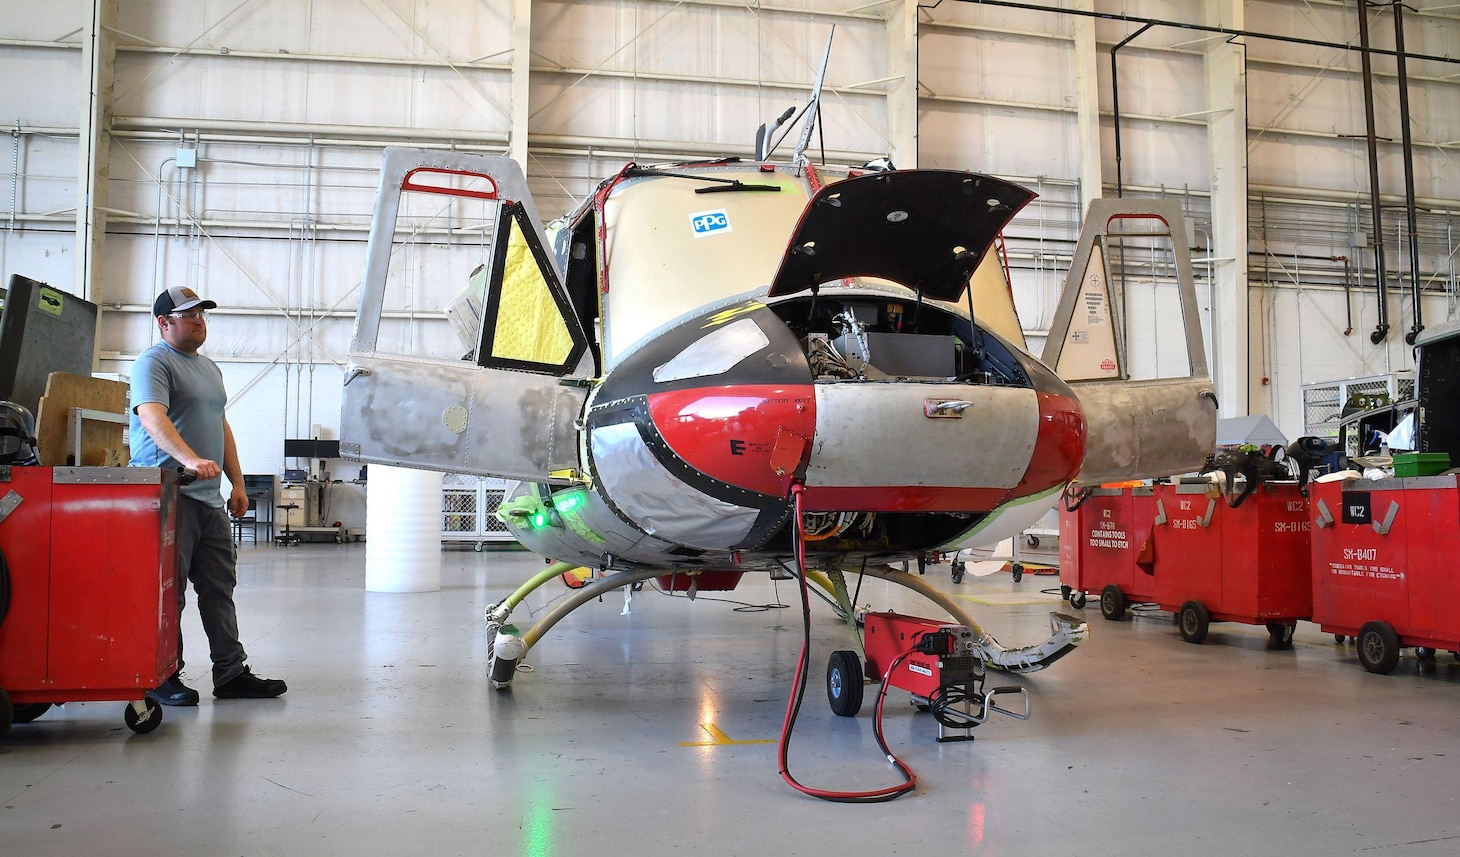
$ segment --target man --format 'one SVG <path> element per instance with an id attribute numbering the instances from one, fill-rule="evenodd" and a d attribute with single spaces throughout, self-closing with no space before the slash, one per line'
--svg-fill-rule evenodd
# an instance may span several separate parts
<path id="1" fill-rule="evenodd" d="M 131 466 L 175 468 L 181 466 L 197 474 L 197 480 L 180 489 L 176 528 L 179 609 L 185 605 L 188 580 L 197 594 L 199 615 L 209 640 L 215 698 L 273 698 L 287 692 L 284 680 L 258 678 L 251 672 L 239 637 L 233 592 L 236 584 L 236 557 L 228 514 L 241 518 L 248 508 L 234 438 L 223 412 L 227 397 L 221 372 L 214 362 L 197 352 L 208 336 L 205 310 L 217 308 L 216 302 L 203 300 L 190 288 L 173 286 L 158 296 L 152 309 L 163 340 L 141 354 L 131 370 Z M 182 683 L 182 636 L 179 628 L 179 671 L 146 695 L 164 705 L 197 706 L 200 694 Z M 220 476 L 226 472 L 232 487 L 225 513 Z"/>

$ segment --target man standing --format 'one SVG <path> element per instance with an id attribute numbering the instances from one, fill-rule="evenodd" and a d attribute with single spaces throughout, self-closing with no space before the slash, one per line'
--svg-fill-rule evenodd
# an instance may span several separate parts
<path id="1" fill-rule="evenodd" d="M 239 637 L 233 592 L 236 584 L 236 555 L 228 516 L 241 517 L 248 508 L 234 439 L 223 411 L 227 398 L 221 372 L 214 362 L 197 352 L 208 334 L 204 310 L 216 308 L 216 302 L 203 300 L 189 287 L 171 287 L 158 296 L 152 309 L 163 340 L 139 355 L 131 371 L 131 466 L 185 468 L 197 474 L 197 480 L 181 488 L 177 511 L 176 534 L 179 609 L 185 605 L 187 581 L 191 581 L 197 596 L 199 614 L 210 644 L 215 698 L 273 698 L 287 692 L 285 681 L 253 676 Z M 197 706 L 199 693 L 181 683 L 182 635 L 179 628 L 179 671 L 146 695 L 164 705 Z M 220 476 L 226 472 L 232 487 L 225 513 Z"/>

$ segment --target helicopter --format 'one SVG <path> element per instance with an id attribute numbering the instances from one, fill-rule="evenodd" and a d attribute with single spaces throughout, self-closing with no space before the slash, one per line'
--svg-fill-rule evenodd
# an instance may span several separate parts
<path id="1" fill-rule="evenodd" d="M 342 398 L 341 454 L 357 461 L 512 479 L 498 515 L 522 545 L 555 562 L 487 612 L 492 684 L 507 688 L 522 657 L 560 618 L 603 593 L 653 578 L 687 592 L 733 589 L 746 572 L 809 578 L 849 623 L 857 614 L 844 574 L 880 577 L 915 589 L 974 632 L 981 661 L 996 669 L 1027 673 L 1047 667 L 1086 638 L 1084 622 L 1053 612 L 1049 639 L 1026 647 L 1003 647 L 952 599 L 907 570 L 910 563 L 1009 538 L 1033 524 L 1065 493 L 1083 485 L 1196 471 L 1214 446 L 1216 399 L 1207 371 L 1183 214 L 1175 200 L 1093 200 L 1041 357 L 1030 352 L 1015 305 L 1001 232 L 1036 195 L 1013 181 L 955 169 L 896 169 L 885 158 L 856 167 L 815 164 L 805 154 L 818 108 L 819 78 L 793 156 L 776 161 L 772 136 L 793 111 L 757 131 L 754 157 L 622 166 L 567 216 L 544 225 L 521 167 L 507 157 L 404 147 L 385 150 Z M 1128 356 L 1126 295 L 1111 279 L 1111 255 L 1144 255 L 1158 246 L 1168 259 L 1160 308 L 1180 318 L 1179 367 L 1154 378 L 1135 378 Z M 514 607 L 539 586 L 576 568 L 576 589 L 520 636 L 509 622 Z"/>

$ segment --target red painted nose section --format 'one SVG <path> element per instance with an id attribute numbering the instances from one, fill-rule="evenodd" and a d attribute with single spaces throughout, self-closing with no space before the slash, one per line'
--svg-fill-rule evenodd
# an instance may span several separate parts
<path id="1" fill-rule="evenodd" d="M 674 453 L 688 465 L 718 481 L 750 491 L 780 497 L 789 497 L 791 480 L 808 459 L 815 428 L 815 395 L 813 386 L 739 385 L 682 390 L 653 394 L 648 397 L 650 415 L 657 430 Z"/>
<path id="2" fill-rule="evenodd" d="M 1019 484 L 1010 492 L 1009 499 L 1034 495 L 1063 484 L 1074 478 L 1082 465 L 1086 448 L 1086 422 L 1078 402 L 1072 398 L 1056 394 L 1038 393 L 1039 411 L 1038 434 L 1030 463 Z"/>

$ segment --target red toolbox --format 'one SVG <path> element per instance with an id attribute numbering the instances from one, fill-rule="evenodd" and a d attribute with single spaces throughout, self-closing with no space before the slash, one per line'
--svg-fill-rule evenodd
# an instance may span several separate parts
<path id="1" fill-rule="evenodd" d="M 1356 637 L 1360 663 L 1370 672 L 1389 673 L 1397 665 L 1401 648 L 1413 646 L 1421 658 L 1433 657 L 1434 649 L 1460 650 L 1460 576 L 1455 573 L 1456 558 L 1460 556 L 1460 492 L 1455 474 L 1412 478 L 1348 479 L 1318 483 L 1311 488 L 1313 620 L 1329 633 Z"/>
<path id="2" fill-rule="evenodd" d="M 1067 504 L 1060 507 L 1060 551 L 1059 574 L 1062 588 L 1072 607 L 1081 608 L 1086 604 L 1088 592 L 1100 592 L 1102 616 L 1111 620 L 1123 619 L 1128 604 L 1153 601 L 1155 596 L 1150 560 L 1149 544 L 1155 512 L 1155 502 L 1152 486 L 1103 487 L 1086 490 L 1083 500 L 1071 510 Z"/>
<path id="3" fill-rule="evenodd" d="M 1154 538 L 1156 602 L 1162 609 L 1176 613 L 1180 633 L 1187 642 L 1200 643 L 1206 638 L 1211 621 L 1228 621 L 1267 626 L 1274 648 L 1290 649 L 1296 621 L 1311 617 L 1313 605 L 1309 566 L 1309 504 L 1294 482 L 1262 482 L 1235 507 L 1209 489 L 1209 482 L 1157 486 Z"/>
<path id="4" fill-rule="evenodd" d="M 177 490 L 175 476 L 158 468 L 0 467 L 0 572 L 0 595 L 8 588 L 8 608 L 0 619 L 0 733 L 13 723 L 35 720 L 53 704 L 75 701 L 128 700 L 124 720 L 136 732 L 151 732 L 161 721 L 161 707 L 143 695 L 175 672 L 177 662 L 178 618 L 174 540 Z"/>

